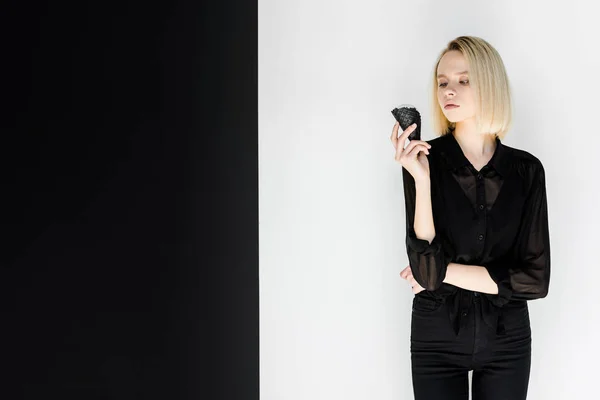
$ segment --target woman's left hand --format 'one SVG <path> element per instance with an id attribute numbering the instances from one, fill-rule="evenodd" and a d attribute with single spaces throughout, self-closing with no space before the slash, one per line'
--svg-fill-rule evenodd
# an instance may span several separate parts
<path id="1" fill-rule="evenodd" d="M 400 271 L 400 275 L 403 279 L 407 280 L 411 287 L 414 294 L 420 293 L 421 291 L 425 290 L 414 278 L 412 274 L 412 272 L 409 264 L 401 273 Z"/>

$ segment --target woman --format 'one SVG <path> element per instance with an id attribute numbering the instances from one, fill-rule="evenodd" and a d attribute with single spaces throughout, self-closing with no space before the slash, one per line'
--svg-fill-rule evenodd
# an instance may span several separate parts
<path id="1" fill-rule="evenodd" d="M 438 57 L 433 74 L 433 127 L 440 136 L 428 141 L 412 140 L 405 146 L 405 141 L 415 127 L 409 127 L 398 137 L 398 123 L 394 126 L 391 139 L 396 149 L 395 158 L 402 166 L 406 213 L 406 242 L 409 264 L 399 275 L 410 283 L 414 294 L 411 327 L 411 356 L 413 388 L 416 400 L 449 399 L 468 399 L 468 371 L 472 370 L 472 400 L 526 400 L 531 364 L 531 333 L 527 301 L 545 297 L 548 293 L 550 273 L 550 249 L 544 167 L 540 160 L 528 152 L 507 146 L 501 142 L 511 126 L 511 100 L 508 80 L 501 57 L 489 43 L 477 37 L 462 36 L 451 41 Z"/>

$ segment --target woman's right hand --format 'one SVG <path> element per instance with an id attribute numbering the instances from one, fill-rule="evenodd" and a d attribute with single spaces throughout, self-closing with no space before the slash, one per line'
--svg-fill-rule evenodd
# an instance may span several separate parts
<path id="1" fill-rule="evenodd" d="M 391 139 L 393 145 L 396 150 L 395 156 L 395 160 L 399 162 L 413 177 L 417 181 L 421 181 L 429 179 L 430 175 L 429 164 L 427 156 L 431 145 L 425 141 L 419 140 L 410 140 L 407 146 L 404 147 L 406 140 L 412 131 L 416 128 L 416 124 L 409 126 L 398 138 L 399 123 L 397 122 L 393 128 Z"/>

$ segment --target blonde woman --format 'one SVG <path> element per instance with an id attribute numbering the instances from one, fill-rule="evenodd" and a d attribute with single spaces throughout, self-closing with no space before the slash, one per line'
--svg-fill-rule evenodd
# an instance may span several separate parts
<path id="1" fill-rule="evenodd" d="M 540 160 L 529 152 L 511 147 L 501 143 L 512 124 L 510 85 L 501 57 L 489 43 L 479 37 L 461 36 L 450 42 L 437 58 L 432 78 L 433 127 L 438 137 L 428 141 L 414 140 L 405 145 L 406 139 L 415 127 L 409 127 L 400 134 L 398 123 L 394 126 L 391 139 L 396 150 L 395 158 L 402 166 L 406 216 L 406 243 L 409 265 L 400 274 L 411 286 L 414 294 L 411 325 L 411 357 L 413 389 L 416 400 L 468 400 L 468 372 L 472 370 L 472 400 L 526 400 L 531 364 L 531 332 L 527 301 L 547 296 L 550 276 L 550 245 L 544 168 Z"/>

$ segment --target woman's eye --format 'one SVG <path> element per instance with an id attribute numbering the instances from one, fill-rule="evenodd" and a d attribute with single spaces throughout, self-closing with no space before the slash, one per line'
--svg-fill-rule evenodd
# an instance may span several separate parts
<path id="1" fill-rule="evenodd" d="M 437 86 L 440 87 L 445 87 L 443 86 L 448 84 L 447 83 L 441 83 Z M 460 81 L 460 83 L 463 83 L 466 84 L 470 82 L 467 80 L 462 80 L 464 81 Z"/>

